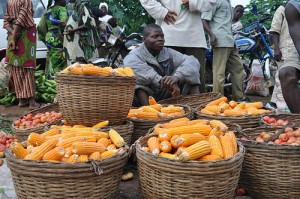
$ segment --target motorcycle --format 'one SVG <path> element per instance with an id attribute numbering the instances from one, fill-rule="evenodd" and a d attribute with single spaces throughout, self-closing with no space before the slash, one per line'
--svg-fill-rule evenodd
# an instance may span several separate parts
<path id="1" fill-rule="evenodd" d="M 245 84 L 251 79 L 252 75 L 252 64 L 254 59 L 259 59 L 260 63 L 264 76 L 265 80 L 266 80 L 274 84 L 275 79 L 276 67 L 276 63 L 273 58 L 273 52 L 271 48 L 271 38 L 268 30 L 262 23 L 271 18 L 269 16 L 258 20 L 252 23 L 245 28 L 244 27 L 244 31 L 237 31 L 236 33 L 240 34 L 239 38 L 235 40 L 236 46 L 240 55 L 246 55 L 250 56 L 250 61 L 249 65 L 243 64 L 245 76 L 244 81 Z M 207 49 L 206 56 L 206 87 L 208 90 L 212 90 L 213 84 L 212 63 L 213 57 L 213 53 L 211 49 Z M 230 90 L 231 86 L 231 76 L 230 72 L 226 70 L 225 77 L 224 90 Z M 253 6 L 252 11 L 253 14 L 257 15 L 257 10 L 256 6 Z"/>
<path id="2" fill-rule="evenodd" d="M 141 34 L 137 33 L 132 33 L 128 36 L 126 36 L 125 32 L 126 28 L 125 24 L 122 29 L 118 32 L 115 34 L 111 34 L 108 39 L 106 46 L 107 46 L 109 50 L 108 54 L 106 58 L 98 58 L 92 62 L 94 65 L 103 66 L 108 66 L 114 68 L 118 68 L 122 63 L 122 61 L 129 52 L 143 42 Z"/>

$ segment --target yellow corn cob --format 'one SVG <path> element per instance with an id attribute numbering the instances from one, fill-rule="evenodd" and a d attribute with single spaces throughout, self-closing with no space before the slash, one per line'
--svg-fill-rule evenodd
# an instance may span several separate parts
<path id="1" fill-rule="evenodd" d="M 77 161 L 78 162 L 87 162 L 88 160 L 88 156 L 86 155 L 79 155 Z"/>
<path id="2" fill-rule="evenodd" d="M 167 153 L 163 152 L 162 151 L 159 155 L 159 156 L 170 159 L 177 159 L 177 156 L 174 154 Z"/>
<path id="3" fill-rule="evenodd" d="M 41 134 L 41 136 L 46 137 L 47 137 L 59 134 L 59 130 L 57 129 L 51 129 Z"/>
<path id="4" fill-rule="evenodd" d="M 142 112 L 158 113 L 160 112 L 150 106 L 143 106 L 140 108 Z"/>
<path id="5" fill-rule="evenodd" d="M 170 141 L 171 139 L 171 134 L 167 132 L 162 132 L 164 133 L 160 133 L 158 136 L 158 138 L 160 142 L 165 141 Z"/>
<path id="6" fill-rule="evenodd" d="M 124 139 L 120 136 L 121 135 L 114 130 L 115 129 L 110 129 L 109 132 L 109 136 L 111 140 L 117 147 L 121 147 L 125 145 Z"/>
<path id="7" fill-rule="evenodd" d="M 86 126 L 82 125 L 75 125 L 71 128 L 88 128 Z"/>
<path id="8" fill-rule="evenodd" d="M 66 161 L 66 162 L 71 163 L 76 163 L 78 160 L 78 155 L 76 154 L 74 154 L 70 156 Z"/>
<path id="9" fill-rule="evenodd" d="M 203 110 L 202 108 L 200 112 L 204 114 L 213 115 L 217 114 L 205 108 Z"/>
<path id="10" fill-rule="evenodd" d="M 209 120 L 201 119 L 195 119 L 197 120 L 192 120 L 187 123 L 187 125 L 192 125 L 199 124 L 208 125 L 209 124 Z"/>
<path id="11" fill-rule="evenodd" d="M 92 153 L 89 157 L 90 159 L 99 160 L 101 159 L 100 153 L 99 152 L 96 152 Z"/>
<path id="12" fill-rule="evenodd" d="M 92 132 L 79 132 L 75 133 L 77 137 L 78 136 L 85 136 L 89 137 L 92 136 L 96 138 L 96 140 L 99 140 L 101 138 L 107 138 L 109 137 L 108 133 L 104 132 L 96 131 Z"/>
<path id="13" fill-rule="evenodd" d="M 112 144 L 112 143 L 111 139 L 104 138 L 100 138 L 97 142 L 97 143 L 101 143 L 102 144 L 106 147 L 107 147 Z"/>
<path id="14" fill-rule="evenodd" d="M 183 126 L 187 126 L 187 122 L 185 121 L 179 121 L 175 123 L 167 123 L 163 124 L 163 128 L 168 128 L 166 129 L 171 128 Z"/>
<path id="15" fill-rule="evenodd" d="M 63 139 L 63 140 L 58 142 L 57 145 L 57 147 L 61 147 L 66 148 L 71 147 L 74 142 L 96 142 L 96 138 L 92 136 L 75 136 L 77 137 L 66 138 L 68 139 Z"/>
<path id="16" fill-rule="evenodd" d="M 110 150 L 106 151 L 100 154 L 101 159 L 108 158 L 115 155 L 118 151 L 116 150 Z"/>
<path id="17" fill-rule="evenodd" d="M 252 110 L 254 109 L 250 110 L 250 109 L 246 112 L 251 115 L 255 115 L 264 114 L 270 112 L 269 110 L 262 109 Z"/>
<path id="18" fill-rule="evenodd" d="M 64 149 L 60 147 L 57 147 L 49 151 L 43 156 L 43 160 L 54 161 L 60 161 L 65 155 L 65 151 Z"/>
<path id="19" fill-rule="evenodd" d="M 113 144 L 112 144 L 108 146 L 107 149 L 108 150 L 112 150 L 116 149 L 116 146 Z"/>
<path id="20" fill-rule="evenodd" d="M 114 69 L 113 70 L 113 74 L 115 71 L 115 75 L 118 76 L 126 76 L 126 75 L 123 68 L 116 68 Z"/>
<path id="21" fill-rule="evenodd" d="M 34 147 L 31 145 L 30 145 L 26 148 L 26 152 L 27 150 L 28 154 L 33 153 L 33 151 L 37 149 L 39 147 Z"/>
<path id="22" fill-rule="evenodd" d="M 219 107 L 217 105 L 214 105 L 210 106 L 206 106 L 205 109 L 209 111 L 214 113 L 215 114 L 219 114 L 220 112 Z"/>
<path id="23" fill-rule="evenodd" d="M 158 113 L 144 112 L 140 111 L 142 112 L 138 112 L 134 114 L 135 117 L 139 119 L 143 119 L 156 120 L 160 119 L 165 118 L 165 115 L 162 113 Z"/>
<path id="24" fill-rule="evenodd" d="M 142 147 L 142 150 L 147 151 L 145 152 L 150 152 L 149 147 Z"/>
<path id="25" fill-rule="evenodd" d="M 229 134 L 227 133 L 223 134 L 225 135 L 221 135 L 219 139 L 220 139 L 220 143 L 221 143 L 224 155 L 224 158 L 230 158 L 234 156 L 234 148 L 233 143 L 231 139 Z"/>
<path id="26" fill-rule="evenodd" d="M 104 121 L 100 122 L 92 127 L 93 128 L 99 128 L 107 126 L 109 123 L 109 121 Z"/>
<path id="27" fill-rule="evenodd" d="M 165 113 L 165 114 L 167 118 L 181 117 L 186 113 L 183 111 L 179 111 L 181 112 L 166 113 L 168 114 Z"/>
<path id="28" fill-rule="evenodd" d="M 169 122 L 171 124 L 179 122 L 184 122 L 182 121 L 189 122 L 190 121 L 189 118 L 185 117 L 182 118 L 174 119 Z"/>
<path id="29" fill-rule="evenodd" d="M 11 147 L 12 151 L 17 158 L 23 158 L 28 155 L 28 151 L 19 143 L 17 142 L 13 142 L 11 145 Z"/>
<path id="30" fill-rule="evenodd" d="M 209 142 L 204 140 L 199 142 L 198 142 L 182 150 L 184 151 L 178 156 L 180 161 L 196 160 L 197 159 L 205 155 L 209 154 L 211 150 L 211 146 Z"/>
<path id="31" fill-rule="evenodd" d="M 219 105 L 221 102 L 227 102 L 228 98 L 227 100 L 227 97 L 222 97 L 217 99 L 213 101 L 212 101 L 205 106 Z"/>
<path id="32" fill-rule="evenodd" d="M 72 154 L 73 156 L 72 147 L 68 147 L 66 148 L 65 149 L 65 156 L 63 157 L 69 158 Z"/>
<path id="33" fill-rule="evenodd" d="M 51 150 L 54 149 L 58 141 L 57 139 L 51 139 L 44 142 L 44 143 L 40 145 L 37 149 L 32 151 L 32 153 L 28 154 L 25 158 L 25 159 L 34 160 L 41 160 L 46 153 Z"/>
<path id="34" fill-rule="evenodd" d="M 157 104 L 156 100 L 153 98 L 155 97 L 149 96 L 148 99 L 150 105 L 154 105 Z"/>
<path id="35" fill-rule="evenodd" d="M 77 136 L 76 135 L 75 132 L 71 132 L 67 133 L 63 133 L 47 137 L 47 140 L 52 139 L 67 139 L 73 137 Z"/>
<path id="36" fill-rule="evenodd" d="M 232 101 L 229 102 L 229 106 L 232 108 L 235 108 L 237 106 L 237 102 L 236 102 L 232 100 Z"/>
<path id="37" fill-rule="evenodd" d="M 213 135 L 211 136 L 210 136 L 208 140 L 211 145 L 212 149 L 210 153 L 212 155 L 216 155 L 220 157 L 221 159 L 222 157 L 223 159 L 224 155 L 223 151 L 222 146 L 219 139 L 215 136 Z"/>
<path id="38" fill-rule="evenodd" d="M 127 118 L 135 118 L 135 113 L 140 112 L 142 111 L 139 109 L 130 109 L 129 113 L 127 114 Z"/>
<path id="39" fill-rule="evenodd" d="M 170 133 L 172 135 L 191 134 L 192 133 L 201 133 L 201 134 L 206 136 L 210 133 L 211 129 L 210 125 L 206 125 L 196 124 L 197 125 L 186 126 L 178 127 L 167 129 L 166 128 L 166 132 Z"/>
<path id="40" fill-rule="evenodd" d="M 235 132 L 229 131 L 226 132 L 228 133 L 230 138 L 231 138 L 233 146 L 234 152 L 235 155 L 238 151 L 237 142 L 236 137 L 234 133 Z"/>
<path id="41" fill-rule="evenodd" d="M 219 105 L 218 108 L 219 106 L 219 112 L 222 113 L 226 110 L 229 109 L 230 109 L 230 108 L 229 104 L 228 104 L 224 102 L 224 103 Z"/>
<path id="42" fill-rule="evenodd" d="M 206 140 L 206 137 L 201 134 L 197 133 L 193 134 L 183 134 L 178 137 L 175 141 L 176 145 L 179 146 L 187 147 L 192 145 L 200 141 L 205 140 Z"/>
<path id="43" fill-rule="evenodd" d="M 159 150 L 160 143 L 158 138 L 156 137 L 153 137 L 149 138 L 147 142 L 149 149 L 152 154 L 157 155 L 160 153 L 160 148 Z"/>
<path id="44" fill-rule="evenodd" d="M 217 137 L 218 139 L 219 137 L 223 132 L 224 131 L 221 131 L 219 127 L 214 127 L 216 128 L 213 128 L 210 132 L 208 136 L 209 137 L 213 135 Z"/>
<path id="45" fill-rule="evenodd" d="M 245 109 L 246 103 L 244 102 L 240 102 L 242 103 L 237 104 L 236 108 Z"/>
<path id="46" fill-rule="evenodd" d="M 224 113 L 225 116 L 241 116 L 245 114 L 243 111 L 242 111 L 231 109 L 227 110 L 225 110 Z"/>
<path id="47" fill-rule="evenodd" d="M 162 105 L 160 104 L 151 104 L 153 105 L 148 105 L 151 107 L 155 109 L 160 112 L 162 107 Z"/>
<path id="48" fill-rule="evenodd" d="M 113 72 L 111 69 L 96 67 L 98 66 L 93 66 L 95 67 L 83 67 L 82 72 L 84 73 L 82 74 L 89 75 L 96 75 L 107 76 L 112 75 L 112 71 Z"/>
<path id="49" fill-rule="evenodd" d="M 124 72 L 126 76 L 135 76 L 134 71 L 130 68 L 132 67 L 124 67 Z"/>
<path id="50" fill-rule="evenodd" d="M 167 106 L 169 107 L 165 107 L 161 108 L 161 112 L 164 113 L 168 114 L 171 113 L 184 111 L 183 107 L 177 107 L 179 106 L 173 107 Z"/>
<path id="51" fill-rule="evenodd" d="M 163 128 L 154 128 L 153 132 L 151 133 L 156 134 L 160 134 L 165 132 L 167 130 Z"/>
<path id="52" fill-rule="evenodd" d="M 74 65 L 69 68 L 69 72 L 70 74 L 79 75 L 83 75 L 83 73 L 81 65 L 80 64 L 76 66 L 74 66 Z"/>
<path id="53" fill-rule="evenodd" d="M 188 147 L 184 147 L 182 146 L 178 148 L 175 153 L 177 156 L 181 154 L 185 148 L 186 148 Z"/>
<path id="54" fill-rule="evenodd" d="M 72 146 L 72 151 L 74 154 L 83 155 L 89 155 L 94 152 L 98 152 L 97 151 L 101 153 L 105 151 L 106 149 L 104 145 L 102 144 L 90 142 L 74 142 Z"/>
<path id="55" fill-rule="evenodd" d="M 175 142 L 178 137 L 179 139 L 179 135 L 174 135 L 173 137 L 172 135 L 170 142 L 173 148 L 176 148 L 180 147 L 179 143 L 177 142 Z"/>
<path id="56" fill-rule="evenodd" d="M 228 130 L 228 127 L 222 122 L 218 120 L 211 120 L 210 123 L 209 123 L 212 128 L 214 128 L 219 127 L 221 131 L 225 131 Z"/>
<path id="57" fill-rule="evenodd" d="M 159 146 L 161 151 L 167 153 L 171 151 L 172 149 L 171 143 L 168 141 L 162 141 Z"/>
<path id="58" fill-rule="evenodd" d="M 254 102 L 250 103 L 247 103 L 245 104 L 245 108 L 254 107 L 258 109 L 264 108 L 263 107 L 263 103 L 261 102 Z"/>
<path id="59" fill-rule="evenodd" d="M 197 160 L 202 161 L 211 161 L 220 160 L 221 158 L 219 156 L 215 155 L 206 155 L 201 157 Z"/>
<path id="60" fill-rule="evenodd" d="M 34 146 L 39 146 L 45 142 L 46 140 L 44 137 L 37 133 L 33 133 L 35 132 L 31 133 L 30 134 L 28 138 L 27 143 Z"/>

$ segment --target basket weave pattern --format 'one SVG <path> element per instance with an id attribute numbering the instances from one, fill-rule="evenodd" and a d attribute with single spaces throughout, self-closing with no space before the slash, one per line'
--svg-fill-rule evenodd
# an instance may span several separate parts
<path id="1" fill-rule="evenodd" d="M 213 92 L 207 92 L 209 93 L 194 94 L 196 95 L 179 96 L 172 98 L 164 100 L 159 101 L 158 103 L 163 104 L 182 104 L 187 105 L 193 108 L 195 108 L 201 105 L 205 105 L 210 102 L 219 98 L 223 96 L 219 93 Z"/>
<path id="2" fill-rule="evenodd" d="M 176 118 L 172 118 L 157 120 L 153 120 L 135 119 L 129 119 L 129 121 L 132 121 L 134 125 L 132 139 L 131 143 L 133 143 L 141 137 L 146 135 L 148 133 L 149 129 L 154 127 L 156 124 L 161 123 L 165 123 L 177 118 L 178 118 L 182 118 L 180 117 L 176 117 Z M 193 119 L 193 116 L 194 114 L 192 110 L 189 106 L 185 105 L 181 105 L 175 104 L 173 105 L 184 107 L 185 112 L 186 114 L 182 116 L 183 117 L 188 117 L 189 119 Z"/>
<path id="3" fill-rule="evenodd" d="M 52 125 L 58 124 L 62 121 L 60 120 L 56 120 L 56 121 L 40 126 L 35 127 L 31 128 L 23 129 L 16 128 L 12 123 L 12 130 L 16 136 L 20 143 L 26 140 L 31 132 L 39 133 L 43 133 L 48 127 Z M 36 109 L 26 114 L 26 115 L 31 113 L 32 114 L 34 115 L 38 113 L 42 113 L 54 111 L 58 112 L 60 111 L 59 107 L 60 106 L 56 103 L 37 109 Z M 24 115 L 20 117 L 23 118 L 21 117 L 26 116 Z"/>
<path id="4" fill-rule="evenodd" d="M 282 145 L 268 145 L 265 143 L 258 143 L 254 141 L 243 141 L 242 143 L 246 149 L 245 158 L 243 164 L 240 181 L 241 185 L 245 187 L 248 193 L 255 198 L 273 198 L 271 199 L 279 198 L 281 199 L 300 198 L 300 174 L 299 170 L 300 160 L 300 146 Z M 256 138 L 262 132 L 274 132 L 280 128 L 273 127 L 260 127 L 258 128 L 243 129 L 243 133 L 252 138 Z"/>
<path id="5" fill-rule="evenodd" d="M 79 124 L 87 126 L 92 126 L 103 120 L 109 120 L 110 124 L 115 125 L 121 124 L 126 121 L 126 117 L 131 107 L 134 93 L 135 79 L 134 77 L 118 77 L 92 76 L 57 74 L 56 78 L 57 84 L 58 99 L 62 113 L 67 122 L 72 125 Z"/>
<path id="6" fill-rule="evenodd" d="M 104 172 L 98 176 L 94 171 L 91 163 L 76 163 L 74 164 L 58 162 L 58 163 L 42 161 L 37 161 L 25 160 L 17 158 L 9 151 L 7 153 L 7 162 L 12 174 L 15 189 L 19 199 L 27 199 L 46 198 L 50 199 L 65 198 L 112 198 L 116 195 L 121 176 L 129 154 L 128 149 L 127 151 L 119 155 L 99 161 L 93 161 L 98 165 L 96 168 L 100 169 Z"/>
<path id="7" fill-rule="evenodd" d="M 143 197 L 147 199 L 165 198 L 206 198 L 217 199 L 215 198 L 226 199 L 233 198 L 240 174 L 243 159 L 245 151 L 244 147 L 239 142 L 239 151 L 233 158 L 210 162 L 210 161 L 205 162 L 191 161 L 183 163 L 175 160 L 171 160 L 153 155 L 148 152 L 146 152 L 141 148 L 147 145 L 147 140 L 154 135 L 149 135 L 139 139 L 136 143 L 136 151 L 138 163 L 138 168 L 140 181 L 140 185 Z"/>

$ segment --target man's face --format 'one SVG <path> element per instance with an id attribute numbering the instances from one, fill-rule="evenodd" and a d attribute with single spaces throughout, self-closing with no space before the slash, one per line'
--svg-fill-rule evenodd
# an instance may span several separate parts
<path id="1" fill-rule="evenodd" d="M 153 51 L 158 52 L 164 47 L 164 41 L 165 43 L 164 36 L 164 35 L 161 29 L 153 29 L 149 31 L 149 35 L 143 39 L 144 41 L 144 43 L 147 48 L 148 49 Z"/>
<path id="2" fill-rule="evenodd" d="M 106 6 L 102 5 L 104 6 L 101 6 L 101 10 L 103 11 L 104 15 L 107 13 L 107 9 Z"/>
<path id="3" fill-rule="evenodd" d="M 243 8 L 239 7 L 237 7 L 234 11 L 234 17 L 235 19 L 239 19 L 243 16 L 244 10 Z"/>

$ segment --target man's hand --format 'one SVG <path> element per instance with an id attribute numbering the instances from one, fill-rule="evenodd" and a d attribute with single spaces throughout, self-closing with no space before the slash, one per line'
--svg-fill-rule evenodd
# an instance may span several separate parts
<path id="1" fill-rule="evenodd" d="M 171 85 L 170 91 L 173 97 L 180 95 L 180 89 L 178 85 L 179 84 L 175 84 Z"/>
<path id="2" fill-rule="evenodd" d="M 189 8 L 189 0 L 182 0 L 182 4 L 187 7 L 188 10 Z"/>
<path id="3" fill-rule="evenodd" d="M 165 16 L 164 20 L 169 26 L 170 23 L 173 24 L 175 23 L 176 19 L 175 17 L 177 16 L 176 12 L 170 11 L 169 10 L 166 16 Z"/>
<path id="4" fill-rule="evenodd" d="M 174 76 L 167 76 L 163 77 L 160 81 L 160 85 L 161 83 L 162 87 L 169 90 L 172 86 L 173 84 L 177 84 L 179 80 L 178 77 Z"/>
<path id="5" fill-rule="evenodd" d="M 218 41 L 215 35 L 213 33 L 210 37 L 210 42 L 211 48 L 213 48 L 217 46 L 218 42 Z"/>
<path id="6" fill-rule="evenodd" d="M 282 54 L 280 50 L 281 49 L 274 49 L 274 59 L 279 62 L 279 61 L 283 61 L 282 58 Z"/>
<path id="7" fill-rule="evenodd" d="M 15 50 L 16 46 L 16 41 L 15 40 L 11 40 L 8 46 L 8 49 L 11 51 Z"/>
<path id="8" fill-rule="evenodd" d="M 62 33 L 65 35 L 73 34 L 75 31 L 71 29 L 67 30 L 66 30 Z"/>
<path id="9" fill-rule="evenodd" d="M 65 25 L 66 27 L 66 22 L 64 21 L 63 20 L 60 24 L 60 26 L 64 27 Z"/>

